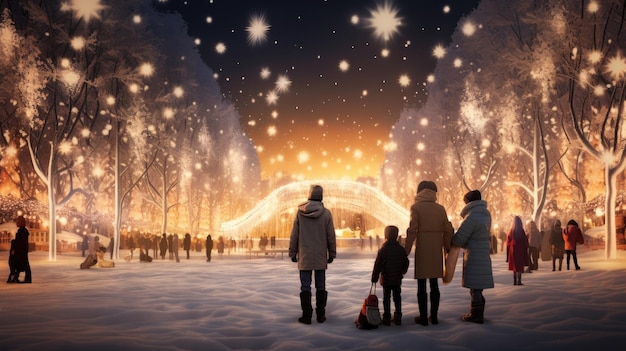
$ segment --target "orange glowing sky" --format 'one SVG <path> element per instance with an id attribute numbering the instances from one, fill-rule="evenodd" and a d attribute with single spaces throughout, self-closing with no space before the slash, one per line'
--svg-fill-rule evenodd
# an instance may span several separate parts
<path id="1" fill-rule="evenodd" d="M 404 107 L 420 107 L 427 97 L 426 82 L 435 65 L 434 48 L 448 45 L 457 22 L 477 5 L 478 1 L 457 0 L 444 2 L 437 0 L 415 1 L 249 1 L 165 1 L 158 4 L 159 9 L 179 11 L 188 24 L 190 36 L 194 38 L 204 60 L 212 70 L 225 98 L 233 103 L 241 116 L 241 123 L 255 146 L 261 162 L 262 177 L 292 177 L 296 179 L 378 177 L 392 127 Z"/>

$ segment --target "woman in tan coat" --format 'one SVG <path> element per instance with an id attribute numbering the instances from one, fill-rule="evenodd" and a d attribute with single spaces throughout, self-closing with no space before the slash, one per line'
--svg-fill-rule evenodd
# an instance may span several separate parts
<path id="1" fill-rule="evenodd" d="M 418 287 L 417 297 L 420 315 L 414 318 L 416 323 L 427 326 L 430 318 L 431 324 L 438 324 L 437 316 L 440 299 L 440 293 L 437 279 L 443 277 L 444 252 L 450 249 L 452 235 L 454 230 L 448 218 L 445 208 L 436 202 L 437 187 L 433 181 L 422 181 L 418 186 L 414 204 L 411 207 L 410 224 L 407 230 L 407 237 L 405 245 L 405 251 L 408 257 L 415 244 L 415 272 L 414 277 L 417 281 Z M 428 318 L 426 282 L 427 278 L 429 282 L 431 310 L 430 316 Z"/>

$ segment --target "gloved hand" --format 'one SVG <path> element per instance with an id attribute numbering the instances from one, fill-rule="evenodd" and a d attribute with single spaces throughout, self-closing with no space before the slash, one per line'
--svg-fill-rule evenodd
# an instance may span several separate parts
<path id="1" fill-rule="evenodd" d="M 329 262 L 329 264 L 333 262 L 334 258 L 330 257 L 329 257 L 327 261 L 328 264 Z"/>
<path id="2" fill-rule="evenodd" d="M 378 279 L 374 278 L 372 278 L 371 281 L 373 284 L 377 283 Z"/>
<path id="3" fill-rule="evenodd" d="M 296 262 L 298 261 L 296 256 L 292 257 L 291 256 L 291 261 L 295 263 Z"/>

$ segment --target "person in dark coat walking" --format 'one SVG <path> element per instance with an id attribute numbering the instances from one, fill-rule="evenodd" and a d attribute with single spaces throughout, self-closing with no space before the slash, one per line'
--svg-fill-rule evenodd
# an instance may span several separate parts
<path id="1" fill-rule="evenodd" d="M 211 254 L 213 247 L 213 241 L 210 234 L 207 236 L 205 245 L 206 251 L 207 262 L 210 262 L 211 260 Z"/>
<path id="2" fill-rule="evenodd" d="M 86 256 L 85 252 L 88 251 L 89 247 L 89 240 L 87 235 L 85 234 L 82 235 L 83 239 L 81 245 L 82 254 L 82 258 Z"/>
<path id="3" fill-rule="evenodd" d="M 507 236 L 507 248 L 508 270 L 513 271 L 514 285 L 523 285 L 521 279 L 522 274 L 524 271 L 524 267 L 529 265 L 528 247 L 529 248 L 528 238 L 524 230 L 521 218 L 515 215 L 513 224 Z"/>
<path id="4" fill-rule="evenodd" d="M 28 255 L 29 243 L 29 232 L 26 226 L 26 222 L 24 216 L 18 216 L 15 221 L 18 228 L 15 239 L 14 247 L 15 254 L 15 258 L 18 266 L 20 270 L 25 272 L 25 279 L 20 283 L 32 283 L 31 269 L 30 267 Z M 15 279 L 19 281 L 19 272 Z"/>
<path id="5" fill-rule="evenodd" d="M 407 257 L 415 246 L 414 264 L 415 268 L 414 277 L 417 281 L 417 297 L 419 312 L 419 316 L 414 318 L 414 322 L 427 327 L 430 319 L 431 324 L 438 324 L 438 311 L 440 300 L 440 292 L 438 284 L 438 278 L 443 278 L 444 253 L 450 250 L 452 236 L 454 231 L 444 207 L 437 202 L 437 185 L 432 181 L 423 181 L 418 184 L 415 200 L 410 209 L 410 221 L 405 246 L 405 250 Z M 430 318 L 428 314 L 428 302 L 427 281 L 430 287 Z"/>
<path id="6" fill-rule="evenodd" d="M 186 233 L 183 240 L 183 249 L 186 251 L 187 259 L 190 259 L 191 240 L 191 237 L 189 233 Z"/>
<path id="7" fill-rule="evenodd" d="M 380 282 L 383 287 L 383 311 L 382 325 L 390 325 L 391 321 L 390 304 L 392 293 L 395 308 L 393 320 L 394 324 L 401 325 L 402 312 L 401 291 L 401 285 L 403 277 L 407 273 L 409 265 L 409 261 L 404 249 L 397 240 L 399 231 L 397 226 L 386 226 L 384 233 L 386 240 L 382 247 L 378 251 L 375 261 L 371 279 L 372 283 Z"/>
<path id="8" fill-rule="evenodd" d="M 111 237 L 109 242 L 108 249 L 109 253 L 110 251 L 110 257 L 111 261 L 113 259 L 113 255 L 114 249 L 115 248 L 114 243 L 115 241 L 113 237 Z"/>
<path id="9" fill-rule="evenodd" d="M 462 286 L 469 289 L 471 298 L 470 312 L 462 316 L 463 321 L 482 324 L 484 320 L 485 299 L 483 295 L 483 289 L 494 288 L 494 284 L 488 239 L 491 231 L 491 215 L 487 207 L 487 202 L 483 200 L 479 190 L 472 190 L 464 195 L 465 206 L 460 213 L 463 220 L 453 237 L 452 246 L 463 248 L 463 263 Z"/>
<path id="10" fill-rule="evenodd" d="M 562 233 L 563 231 L 560 220 L 556 219 L 552 228 L 549 242 L 551 246 L 552 256 L 552 271 L 556 271 L 556 260 L 559 260 L 559 265 L 558 270 L 561 272 L 564 253 L 565 245 Z"/>
<path id="11" fill-rule="evenodd" d="M 164 260 L 167 252 L 168 245 L 167 234 L 163 232 L 162 237 L 159 243 L 160 255 L 162 258 L 162 260 Z"/>
<path id="12" fill-rule="evenodd" d="M 325 311 L 327 300 L 326 279 L 326 271 L 328 264 L 332 263 L 336 256 L 336 235 L 331 212 L 323 205 L 323 188 L 317 184 L 310 187 L 308 201 L 299 205 L 290 236 L 289 255 L 293 263 L 297 261 L 301 285 L 300 300 L 303 315 L 297 320 L 301 323 L 311 324 L 312 313 L 311 292 L 311 285 L 314 274 L 316 293 L 316 319 L 318 323 L 322 323 L 326 320 Z"/>

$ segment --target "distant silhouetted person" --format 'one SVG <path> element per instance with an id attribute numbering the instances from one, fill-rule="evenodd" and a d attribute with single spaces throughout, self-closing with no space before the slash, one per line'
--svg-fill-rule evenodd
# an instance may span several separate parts
<path id="1" fill-rule="evenodd" d="M 162 259 L 163 260 L 164 260 L 167 252 L 168 245 L 167 234 L 163 232 L 162 237 L 159 243 L 160 255 Z"/>
<path id="2" fill-rule="evenodd" d="M 191 235 L 188 233 L 186 233 L 183 240 L 183 248 L 186 252 L 187 259 L 190 259 L 191 241 Z"/>
<path id="3" fill-rule="evenodd" d="M 508 269 L 513 271 L 514 285 L 523 285 L 521 277 L 524 271 L 524 267 L 529 265 L 528 250 L 528 238 L 524 230 L 521 218 L 515 215 L 512 226 L 507 236 L 507 249 Z"/>
<path id="4" fill-rule="evenodd" d="M 561 271 L 565 245 L 562 232 L 563 231 L 560 220 L 556 219 L 551 231 L 549 243 L 550 243 L 552 252 L 552 271 L 556 271 L 556 260 L 559 260 L 559 265 L 558 270 Z"/>
<path id="5" fill-rule="evenodd" d="M 207 262 L 210 262 L 211 260 L 211 254 L 213 247 L 213 241 L 210 234 L 208 235 L 207 236 L 205 246 L 206 252 Z"/>
<path id="6" fill-rule="evenodd" d="M 19 270 L 25 272 L 25 279 L 20 283 L 32 283 L 31 269 L 30 267 L 28 255 L 29 247 L 29 232 L 26 226 L 26 222 L 24 216 L 18 216 L 15 221 L 18 228 L 15 239 L 14 245 L 14 249 L 15 259 L 17 263 Z M 19 271 L 18 275 L 15 279 L 19 282 Z"/>

